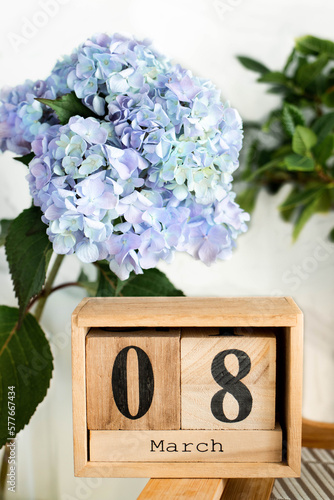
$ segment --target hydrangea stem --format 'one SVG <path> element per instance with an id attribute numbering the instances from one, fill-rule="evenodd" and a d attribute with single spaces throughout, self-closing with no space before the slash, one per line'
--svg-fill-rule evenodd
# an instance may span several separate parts
<path id="1" fill-rule="evenodd" d="M 43 294 L 39 300 L 36 308 L 35 315 L 36 321 L 40 321 L 47 299 L 52 289 L 52 286 L 57 274 L 62 262 L 64 258 L 64 255 L 57 255 L 57 256 L 49 274 L 44 287 Z"/>

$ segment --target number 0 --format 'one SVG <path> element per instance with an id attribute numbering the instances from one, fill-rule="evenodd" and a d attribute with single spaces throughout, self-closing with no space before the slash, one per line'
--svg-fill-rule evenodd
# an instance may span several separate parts
<path id="1" fill-rule="evenodd" d="M 128 419 L 135 420 L 140 418 L 146 414 L 150 407 L 152 402 L 154 390 L 154 378 L 152 366 L 148 355 L 140 348 L 136 346 L 130 346 L 121 350 L 116 357 L 113 368 L 112 375 L 112 387 L 115 403 L 119 411 Z M 137 415 L 131 415 L 128 406 L 127 381 L 127 356 L 130 349 L 134 349 L 136 351 L 138 359 L 139 397 L 139 405 Z"/>

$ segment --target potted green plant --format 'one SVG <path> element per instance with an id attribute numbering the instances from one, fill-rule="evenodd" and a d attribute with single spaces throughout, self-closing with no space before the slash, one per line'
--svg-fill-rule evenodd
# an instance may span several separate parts
<path id="1" fill-rule="evenodd" d="M 245 147 L 238 180 L 247 183 L 247 187 L 238 198 L 241 205 L 250 212 L 253 208 L 258 195 L 262 188 L 273 194 L 278 192 L 282 186 L 287 185 L 291 187 L 289 194 L 279 207 L 280 217 L 293 223 L 293 237 L 295 241 L 308 220 L 316 213 L 326 213 L 334 209 L 334 46 L 334 42 L 310 36 L 303 36 L 295 40 L 295 45 L 282 70 L 274 72 L 260 62 L 245 56 L 237 57 L 244 67 L 259 74 L 258 82 L 268 84 L 268 91 L 280 97 L 279 107 L 271 111 L 263 121 L 245 123 Z M 329 233 L 329 238 L 334 242 L 334 229 Z"/>

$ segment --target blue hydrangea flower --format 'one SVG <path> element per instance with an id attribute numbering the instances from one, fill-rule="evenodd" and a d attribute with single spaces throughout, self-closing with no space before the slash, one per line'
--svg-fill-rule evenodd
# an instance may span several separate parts
<path id="1" fill-rule="evenodd" d="M 245 222 L 250 218 L 235 202 L 235 195 L 232 191 L 233 173 L 238 166 L 238 155 L 243 142 L 242 122 L 236 110 L 221 102 L 219 92 L 211 82 L 199 78 L 156 52 L 150 44 L 117 35 L 97 35 L 88 40 L 69 56 L 57 63 L 50 76 L 38 85 L 29 82 L 6 93 L 0 105 L 0 147 L 24 154 L 32 149 L 36 156 L 30 164 L 28 179 L 35 204 L 41 207 L 48 234 L 57 253 L 75 254 L 85 263 L 107 258 L 112 270 L 122 279 L 126 279 L 131 271 L 138 273 L 157 265 L 160 259 L 170 261 L 175 251 L 184 251 L 209 265 L 216 260 L 229 258 L 237 236 L 247 230 Z M 55 97 L 72 91 L 91 111 L 96 118 L 72 117 L 67 125 L 60 126 L 51 110 L 33 99 L 37 96 Z"/>

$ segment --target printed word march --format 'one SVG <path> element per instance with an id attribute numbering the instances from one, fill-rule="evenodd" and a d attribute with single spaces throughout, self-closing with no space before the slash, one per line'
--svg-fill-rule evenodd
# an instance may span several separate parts
<path id="1" fill-rule="evenodd" d="M 177 453 L 190 453 L 196 450 L 197 452 L 204 453 L 208 452 L 213 453 L 221 453 L 224 451 L 221 443 L 217 442 L 213 439 L 210 440 L 210 443 L 206 442 L 193 443 L 191 442 L 188 443 L 184 442 L 181 443 L 169 442 L 165 444 L 165 440 L 162 439 L 158 444 L 153 440 L 151 440 L 151 447 L 150 451 L 153 452 L 160 451 L 158 452 Z"/>

